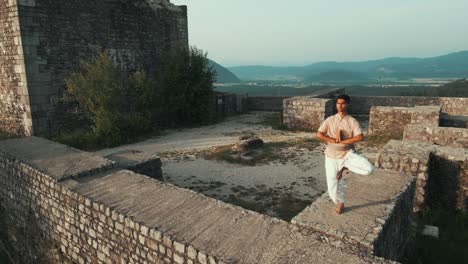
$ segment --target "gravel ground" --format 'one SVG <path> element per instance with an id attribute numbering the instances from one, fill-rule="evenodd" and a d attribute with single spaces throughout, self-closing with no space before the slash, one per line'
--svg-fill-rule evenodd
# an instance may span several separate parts
<path id="1" fill-rule="evenodd" d="M 315 138 L 314 133 L 275 130 L 261 121 L 266 117 L 273 114 L 269 112 L 253 112 L 253 113 L 232 117 L 223 122 L 208 126 L 179 130 L 171 130 L 165 131 L 164 135 L 141 142 L 110 149 L 101 150 L 96 153 L 104 156 L 131 151 L 136 151 L 151 155 L 155 154 L 161 157 L 164 180 L 178 186 L 195 190 L 205 195 L 226 201 L 253 210 L 286 220 L 289 220 L 322 194 L 326 189 L 323 151 L 326 144 L 318 144 L 313 149 L 303 147 L 300 143 L 296 145 L 292 144 L 277 149 L 280 159 L 273 159 L 254 166 L 235 164 L 224 161 L 207 159 L 206 154 L 213 151 L 214 147 L 229 145 L 238 142 L 238 136 L 246 134 L 255 134 L 266 142 L 287 142 Z M 368 124 L 363 121 L 363 127 Z"/>

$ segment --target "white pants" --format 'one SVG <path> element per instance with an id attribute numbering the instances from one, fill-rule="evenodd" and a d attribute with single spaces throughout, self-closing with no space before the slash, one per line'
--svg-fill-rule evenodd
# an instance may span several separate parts
<path id="1" fill-rule="evenodd" d="M 373 165 L 365 158 L 355 153 L 354 150 L 350 150 L 343 159 L 334 159 L 325 157 L 325 167 L 327 180 L 328 192 L 330 197 L 335 204 L 340 202 L 344 204 L 343 178 L 341 178 L 339 182 L 336 178 L 338 171 L 345 167 L 354 173 L 362 175 L 367 175 L 371 174 L 374 170 Z"/>

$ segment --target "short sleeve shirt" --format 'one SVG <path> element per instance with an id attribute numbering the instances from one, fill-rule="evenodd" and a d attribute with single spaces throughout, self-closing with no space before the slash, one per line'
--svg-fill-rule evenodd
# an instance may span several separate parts
<path id="1" fill-rule="evenodd" d="M 338 129 L 340 129 L 342 134 L 342 140 L 354 137 L 362 133 L 362 129 L 358 121 L 354 118 L 349 115 L 342 117 L 338 114 L 328 117 L 321 125 L 318 130 L 320 132 L 332 138 L 336 138 L 337 136 Z M 333 150 L 328 147 L 325 150 L 325 155 L 330 158 L 337 159 L 342 159 L 346 154 L 349 150 L 343 151 Z"/>

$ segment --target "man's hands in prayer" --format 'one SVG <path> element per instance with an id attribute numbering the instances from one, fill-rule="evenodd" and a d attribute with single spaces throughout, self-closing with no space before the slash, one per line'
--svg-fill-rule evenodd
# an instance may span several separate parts
<path id="1" fill-rule="evenodd" d="M 341 129 L 337 129 L 336 137 L 335 139 L 335 143 L 341 143 Z"/>

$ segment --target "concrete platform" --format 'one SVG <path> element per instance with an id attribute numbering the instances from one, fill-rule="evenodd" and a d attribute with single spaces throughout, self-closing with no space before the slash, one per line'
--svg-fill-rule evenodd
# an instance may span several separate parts
<path id="1" fill-rule="evenodd" d="M 100 156 L 85 152 L 39 137 L 27 137 L 4 140 L 0 141 L 0 151 L 5 153 L 45 173 L 59 181 L 69 178 L 93 174 L 97 172 L 107 170 L 113 167 L 113 162 Z"/>
<path id="2" fill-rule="evenodd" d="M 226 263 L 323 263 L 366 263 L 362 256 L 349 254 L 320 241 L 318 235 L 306 235 L 299 232 L 295 226 L 289 223 L 237 207 L 170 184 L 160 182 L 145 176 L 124 170 L 109 174 L 65 181 L 62 183 L 73 190 L 93 200 L 106 205 L 150 227 L 157 228 L 173 237 L 180 242 L 190 244 L 199 250 L 215 256 Z M 378 259 L 372 259 L 376 262 L 386 262 Z"/>
<path id="3" fill-rule="evenodd" d="M 412 207 L 412 201 L 414 194 L 414 188 L 415 178 L 409 175 L 393 171 L 380 170 L 376 170 L 373 174 L 366 176 L 351 174 L 346 175 L 344 179 L 345 183 L 345 209 L 343 213 L 339 215 L 334 212 L 335 206 L 326 193 L 304 210 L 291 221 L 296 224 L 302 227 L 312 229 L 320 232 L 332 239 L 336 239 L 364 248 L 368 251 L 389 257 L 389 253 L 383 252 L 378 252 L 379 239 L 386 237 L 385 232 L 391 232 L 399 229 L 399 224 L 407 224 L 405 223 L 399 223 L 397 219 L 393 219 L 397 211 L 403 211 L 398 217 L 407 218 Z M 394 260 L 393 251 L 390 256 Z M 407 216 L 404 212 L 408 212 Z"/>

